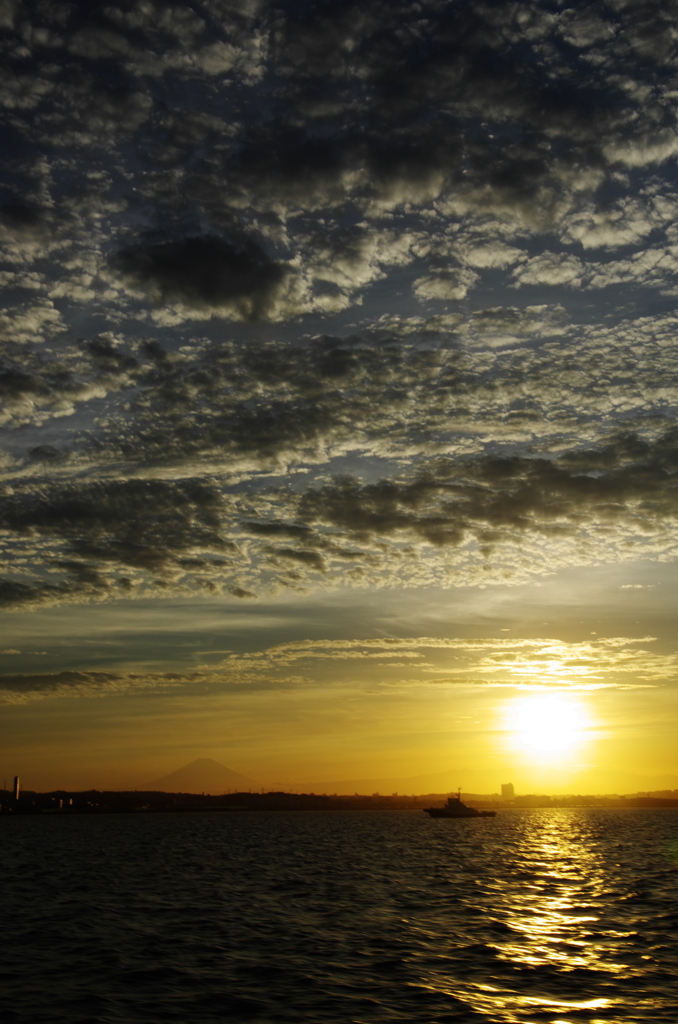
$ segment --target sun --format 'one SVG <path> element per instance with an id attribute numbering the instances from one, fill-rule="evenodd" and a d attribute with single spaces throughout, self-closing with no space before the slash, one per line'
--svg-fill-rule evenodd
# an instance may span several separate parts
<path id="1" fill-rule="evenodd" d="M 522 749 L 542 755 L 554 755 L 571 750 L 579 745 L 584 741 L 589 723 L 585 710 L 578 701 L 560 695 L 548 694 L 517 700 L 511 707 L 509 728 L 516 742 Z"/>

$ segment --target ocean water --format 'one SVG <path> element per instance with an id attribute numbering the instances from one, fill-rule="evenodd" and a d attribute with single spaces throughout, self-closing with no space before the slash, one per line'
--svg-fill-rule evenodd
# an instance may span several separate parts
<path id="1" fill-rule="evenodd" d="M 480 1022 L 547 1024 L 678 1021 L 678 810 L 567 809 L 500 812 L 495 819 L 432 820 L 420 812 L 329 812 L 9 817 L 0 820 L 3 922 L 0 988 L 4 1024 L 201 1024 L 251 1022 L 333 1024 Z"/>

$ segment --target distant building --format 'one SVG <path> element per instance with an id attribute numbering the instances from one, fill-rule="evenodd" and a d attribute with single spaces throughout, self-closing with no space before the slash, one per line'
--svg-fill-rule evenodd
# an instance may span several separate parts
<path id="1" fill-rule="evenodd" d="M 20 792 L 21 786 L 20 777 L 15 775 L 13 785 L 13 791 L 14 799 L 18 800 L 20 796 Z"/>
<path id="2" fill-rule="evenodd" d="M 511 782 L 507 784 L 501 784 L 501 795 L 503 799 L 513 799 L 515 794 L 514 793 L 514 786 Z"/>

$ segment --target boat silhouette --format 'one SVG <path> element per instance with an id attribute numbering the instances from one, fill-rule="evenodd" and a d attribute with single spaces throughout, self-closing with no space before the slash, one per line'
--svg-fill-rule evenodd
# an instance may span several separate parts
<path id="1" fill-rule="evenodd" d="M 425 808 L 423 811 L 433 818 L 453 818 L 458 819 L 463 818 L 492 817 L 496 816 L 496 811 L 479 810 L 475 808 L 467 806 L 461 801 L 460 794 L 460 789 L 457 794 L 449 797 L 446 803 L 442 808 L 438 807 Z"/>

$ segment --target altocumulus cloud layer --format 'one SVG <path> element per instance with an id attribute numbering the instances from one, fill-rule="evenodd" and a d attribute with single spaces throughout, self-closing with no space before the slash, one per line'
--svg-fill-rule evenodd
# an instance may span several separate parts
<path id="1" fill-rule="evenodd" d="M 601 2 L 268 3 L 261 0 L 207 0 L 201 4 L 3 2 L 1 85 L 5 172 L 0 200 L 4 302 L 0 315 L 4 578 L 0 593 L 7 608 L 152 594 L 227 592 L 244 599 L 285 587 L 516 583 L 563 566 L 676 555 L 678 213 L 677 2 L 628 0 Z M 63 686 L 128 687 L 126 681 L 81 679 Z"/>
<path id="2" fill-rule="evenodd" d="M 416 687 L 468 688 L 505 687 L 536 691 L 545 686 L 575 692 L 610 688 L 631 689 L 655 687 L 675 679 L 677 655 L 652 652 L 653 636 L 639 639 L 617 637 L 570 643 L 548 639 L 490 639 L 466 640 L 420 637 L 416 638 L 287 642 L 247 654 L 231 653 L 217 663 L 188 672 L 140 673 L 78 671 L 0 676 L 0 704 L 20 704 L 53 697 L 100 697 L 151 689 L 163 695 L 189 688 L 192 693 L 226 692 L 235 695 L 245 692 L 305 690 L 318 687 L 318 667 L 322 662 L 323 684 L 381 694 Z"/>

